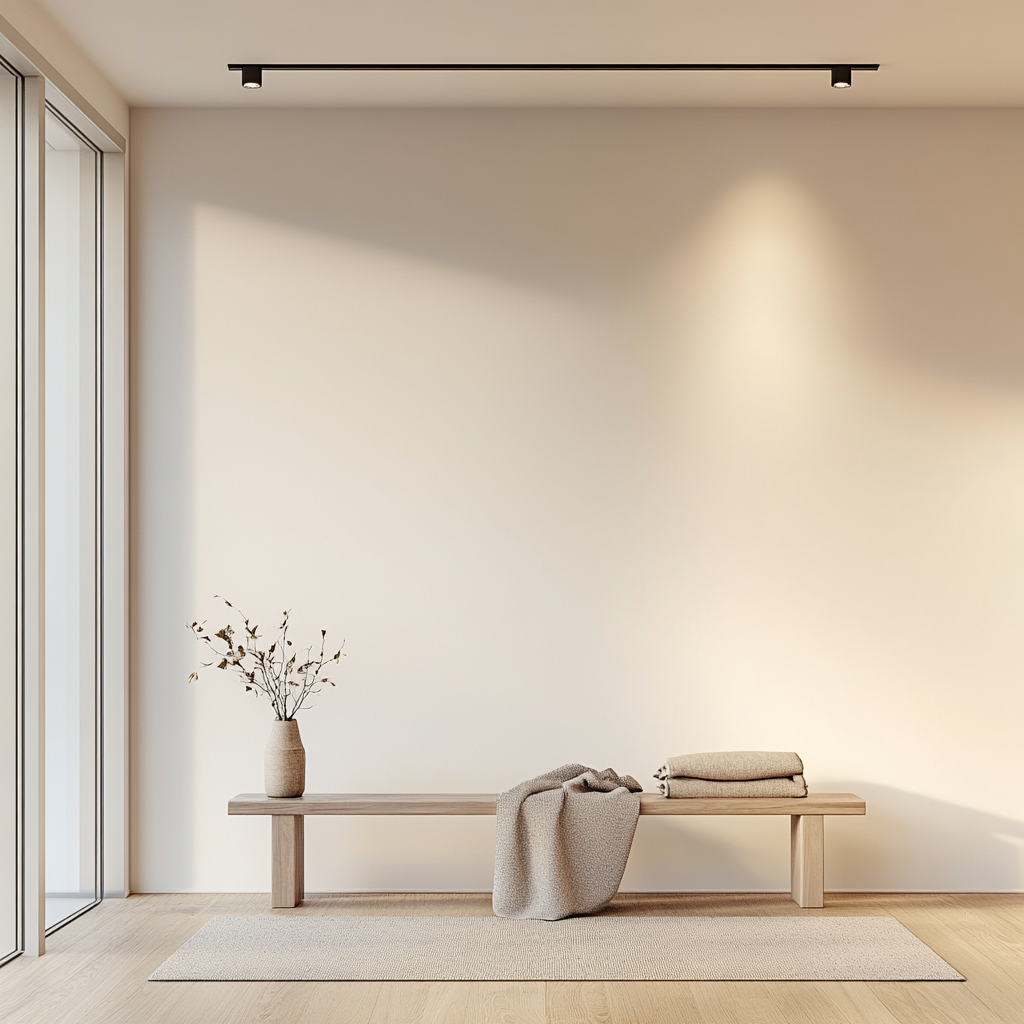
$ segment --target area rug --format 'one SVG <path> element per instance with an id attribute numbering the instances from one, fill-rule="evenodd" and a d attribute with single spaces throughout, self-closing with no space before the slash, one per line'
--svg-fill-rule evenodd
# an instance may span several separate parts
<path id="1" fill-rule="evenodd" d="M 151 975 L 150 981 L 515 980 L 666 980 L 961 981 L 965 978 L 892 917 L 585 917 L 552 922 L 467 916 L 283 916 L 215 916 Z"/>

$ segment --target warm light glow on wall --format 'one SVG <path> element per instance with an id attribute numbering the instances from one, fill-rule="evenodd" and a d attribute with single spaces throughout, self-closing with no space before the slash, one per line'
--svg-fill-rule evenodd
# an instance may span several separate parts
<path id="1" fill-rule="evenodd" d="M 828 413 L 844 370 L 848 369 L 851 311 L 844 279 L 846 269 L 834 254 L 841 249 L 816 205 L 791 181 L 766 174 L 743 181 L 726 193 L 695 233 L 684 241 L 668 271 L 666 295 L 669 322 L 677 351 L 680 412 L 684 417 L 709 417 L 724 430 L 772 436 L 807 430 L 814 416 Z"/>

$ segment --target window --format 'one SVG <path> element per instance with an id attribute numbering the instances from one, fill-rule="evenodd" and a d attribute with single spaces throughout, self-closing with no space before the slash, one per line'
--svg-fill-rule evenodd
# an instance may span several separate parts
<path id="1" fill-rule="evenodd" d="M 88 104 L 64 81 L 60 92 L 4 37 L 0 35 L 0 965 L 19 953 L 42 954 L 47 934 L 110 895 L 127 894 L 126 649 L 127 546 L 124 139 L 98 115 L 99 125 L 81 111 Z"/>
<path id="2" fill-rule="evenodd" d="M 98 324 L 98 265 L 101 153 L 54 110 L 47 109 L 45 133 L 45 674 L 45 825 L 46 929 L 51 930 L 95 903 L 100 895 L 100 829 L 101 675 L 99 668 L 100 549 L 99 538 L 98 434 L 100 334 Z"/>

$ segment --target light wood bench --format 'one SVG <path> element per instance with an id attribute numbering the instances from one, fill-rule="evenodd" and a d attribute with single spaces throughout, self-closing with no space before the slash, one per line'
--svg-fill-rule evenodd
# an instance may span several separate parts
<path id="1" fill-rule="evenodd" d="M 496 794 L 309 794 L 295 798 L 270 798 L 263 794 L 240 794 L 228 802 L 228 815 L 272 815 L 272 907 L 293 908 L 304 898 L 304 817 L 308 815 L 496 815 Z M 824 816 L 829 815 L 865 815 L 865 800 L 852 794 L 811 794 L 804 798 L 721 798 L 667 799 L 659 794 L 640 794 L 641 815 L 789 815 L 791 819 L 791 890 L 793 900 L 802 908 L 823 907 L 824 877 Z"/>

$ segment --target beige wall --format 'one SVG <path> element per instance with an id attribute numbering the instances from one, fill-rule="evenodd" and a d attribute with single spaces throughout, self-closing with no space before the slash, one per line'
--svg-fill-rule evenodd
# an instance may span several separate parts
<path id="1" fill-rule="evenodd" d="M 220 614 L 212 594 L 226 594 L 268 625 L 285 605 L 310 638 L 321 625 L 348 642 L 340 686 L 301 718 L 312 790 L 497 790 L 570 759 L 633 773 L 646 783 L 664 755 L 706 749 L 798 749 L 815 790 L 853 790 L 869 798 L 868 818 L 829 822 L 828 887 L 840 889 L 1019 889 L 1024 885 L 1022 768 L 1024 573 L 1024 116 L 1021 112 L 601 111 L 133 111 L 134 348 L 134 890 L 268 889 L 268 821 L 226 818 L 226 799 L 258 788 L 270 712 L 223 676 L 185 683 L 200 656 L 183 624 Z M 311 820 L 307 876 L 310 889 L 488 889 L 494 822 L 483 819 Z M 642 820 L 624 885 L 628 889 L 786 889 L 787 822 Z"/>

